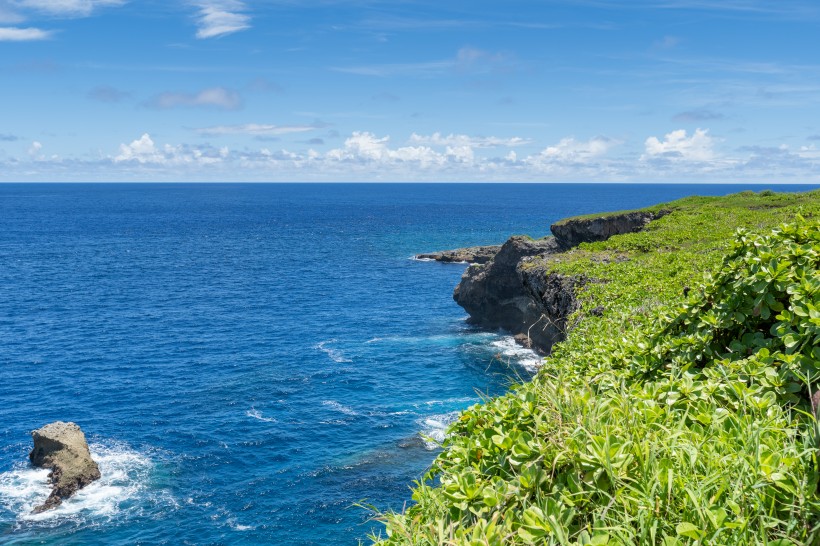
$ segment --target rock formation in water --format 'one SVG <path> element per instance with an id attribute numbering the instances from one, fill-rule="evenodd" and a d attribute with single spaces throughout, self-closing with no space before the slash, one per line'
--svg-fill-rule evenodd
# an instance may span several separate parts
<path id="1" fill-rule="evenodd" d="M 550 352 L 553 344 L 565 338 L 568 318 L 579 306 L 576 296 L 576 290 L 591 280 L 581 276 L 564 276 L 551 271 L 551 258 L 584 242 L 601 241 L 615 235 L 640 231 L 650 222 L 668 213 L 636 211 L 594 218 L 569 219 L 550 226 L 554 237 L 536 240 L 520 236 L 513 236 L 504 244 L 493 258 L 484 264 L 474 264 L 467 268 L 452 298 L 470 314 L 468 322 L 490 329 L 503 329 L 513 334 L 518 342 L 546 354 Z M 604 311 L 596 309 L 598 315 Z"/>
<path id="2" fill-rule="evenodd" d="M 475 263 L 482 264 L 491 260 L 501 248 L 500 244 L 492 246 L 481 246 L 464 248 L 417 255 L 414 258 L 422 260 L 432 260 L 447 263 Z"/>
<path id="3" fill-rule="evenodd" d="M 52 485 L 52 491 L 45 503 L 35 508 L 33 513 L 39 513 L 57 506 L 82 488 L 101 477 L 97 463 L 93 461 L 83 432 L 77 424 L 57 421 L 32 432 L 34 446 L 29 456 L 32 466 L 51 469 L 49 479 Z"/>

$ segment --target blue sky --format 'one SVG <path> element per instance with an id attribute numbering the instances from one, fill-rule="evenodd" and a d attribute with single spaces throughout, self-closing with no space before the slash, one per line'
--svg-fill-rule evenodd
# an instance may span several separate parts
<path id="1" fill-rule="evenodd" d="M 0 0 L 0 181 L 171 181 L 175 180 L 278 181 L 514 181 L 820 183 L 820 3 L 813 0 L 543 0 L 539 1 L 325 0 Z"/>

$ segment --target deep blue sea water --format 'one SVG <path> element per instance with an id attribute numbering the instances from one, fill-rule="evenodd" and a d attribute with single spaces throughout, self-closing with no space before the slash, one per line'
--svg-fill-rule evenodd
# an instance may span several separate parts
<path id="1" fill-rule="evenodd" d="M 419 432 L 438 440 L 457 411 L 506 389 L 514 377 L 527 378 L 534 356 L 515 347 L 503 333 L 477 331 L 464 324 L 465 314 L 450 298 L 464 267 L 409 260 L 414 253 L 471 245 L 500 243 L 512 234 L 546 235 L 551 222 L 570 215 L 645 206 L 692 194 L 715 195 L 763 187 L 686 185 L 363 185 L 8 184 L 0 186 L 0 544 L 353 544 L 380 528 L 356 502 L 399 510 L 410 498 L 409 488 L 435 457 L 434 442 L 420 440 Z M 104 477 L 55 510 L 35 517 L 28 512 L 48 495 L 44 472 L 27 467 L 31 430 L 54 420 L 75 421 L 85 429 Z M 777 186 L 780 191 L 811 188 Z"/>

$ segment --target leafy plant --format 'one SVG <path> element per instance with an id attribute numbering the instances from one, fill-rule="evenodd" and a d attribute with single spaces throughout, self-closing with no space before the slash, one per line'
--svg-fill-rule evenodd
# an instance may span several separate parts
<path id="1" fill-rule="evenodd" d="M 802 196 L 745 194 L 719 199 L 695 198 L 665 205 L 675 211 L 648 231 L 584 246 L 552 265 L 565 275 L 580 271 L 607 282 L 585 284 L 579 325 L 556 350 L 533 381 L 465 411 L 451 429 L 443 451 L 412 493 L 415 504 L 402 513 L 384 513 L 385 537 L 374 537 L 380 544 L 559 544 L 563 545 L 820 544 L 820 510 L 817 427 L 810 400 L 820 379 L 820 223 L 810 218 L 819 210 L 817 193 Z M 602 316 L 583 316 L 585 309 L 605 301 L 608 307 Z M 596 262 L 595 256 L 616 251 L 628 259 Z M 760 227 L 788 217 L 792 222 L 763 232 Z M 758 234 L 743 228 L 729 238 L 730 226 L 758 227 Z M 706 270 L 714 271 L 701 285 L 694 280 Z"/>

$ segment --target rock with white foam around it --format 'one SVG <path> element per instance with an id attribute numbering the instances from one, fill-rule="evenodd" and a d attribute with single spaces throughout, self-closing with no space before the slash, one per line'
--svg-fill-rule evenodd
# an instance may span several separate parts
<path id="1" fill-rule="evenodd" d="M 81 489 L 101 477 L 98 465 L 92 458 L 83 431 L 74 423 L 57 421 L 32 432 L 34 447 L 29 456 L 32 466 L 50 469 L 49 479 L 52 485 L 52 491 L 45 503 L 35 508 L 33 513 L 39 513 L 54 508 Z"/>

